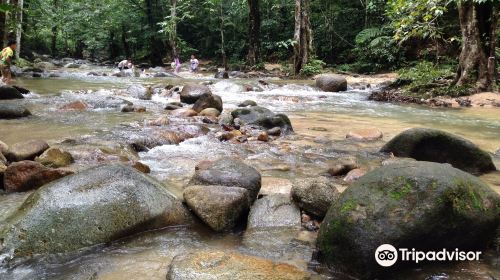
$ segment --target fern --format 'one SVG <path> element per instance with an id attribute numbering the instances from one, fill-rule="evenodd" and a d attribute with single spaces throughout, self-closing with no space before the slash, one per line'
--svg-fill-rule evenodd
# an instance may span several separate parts
<path id="1" fill-rule="evenodd" d="M 357 45 L 363 45 L 373 40 L 374 39 L 383 35 L 383 32 L 381 28 L 370 28 L 362 30 L 358 35 L 357 35 L 355 40 Z"/>

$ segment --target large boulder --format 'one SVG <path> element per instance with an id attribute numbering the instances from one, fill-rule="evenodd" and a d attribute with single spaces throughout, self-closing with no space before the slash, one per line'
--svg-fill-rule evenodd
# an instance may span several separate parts
<path id="1" fill-rule="evenodd" d="M 230 230 L 234 228 L 244 215 L 248 213 L 249 209 L 248 192 L 246 189 L 236 187 L 218 186 L 190 186 L 184 190 L 184 194 L 183 195 L 186 203 L 201 220 L 215 231 L 220 232 Z"/>
<path id="2" fill-rule="evenodd" d="M 237 279 L 248 280 L 252 279 L 285 280 L 301 280 L 322 279 L 317 278 L 306 271 L 301 270 L 294 266 L 282 263 L 277 263 L 264 259 L 235 252 L 200 250 L 198 251 L 176 256 L 171 263 L 168 269 L 166 280 L 189 280 L 193 279 L 202 280 L 230 280 Z"/>
<path id="3" fill-rule="evenodd" d="M 13 163 L 6 168 L 4 175 L 4 187 L 7 192 L 24 192 L 39 188 L 46 184 L 71 174 L 73 172 L 49 168 L 39 163 L 31 161 L 21 161 Z"/>
<path id="4" fill-rule="evenodd" d="M 41 155 L 34 160 L 48 167 L 56 168 L 68 166 L 74 162 L 74 158 L 73 157 L 70 153 L 59 148 L 50 148 L 47 150 Z"/>
<path id="5" fill-rule="evenodd" d="M 239 108 L 231 112 L 233 119 L 239 119 L 242 125 L 256 125 L 267 129 L 271 129 L 276 127 L 280 127 L 283 132 L 293 132 L 291 122 L 287 116 L 283 114 L 276 114 L 269 110 L 269 109 L 258 106 L 252 106 L 254 107 L 243 108 Z"/>
<path id="6" fill-rule="evenodd" d="M 248 220 L 247 228 L 248 230 L 257 229 L 277 227 L 286 227 L 301 228 L 301 215 L 300 210 L 291 200 L 290 195 L 280 194 L 273 194 L 257 200 L 251 209 Z"/>
<path id="7" fill-rule="evenodd" d="M 296 180 L 293 185 L 291 192 L 293 200 L 299 205 L 299 207 L 308 213 L 319 218 L 323 218 L 332 204 L 337 200 L 340 194 L 333 182 L 327 178 L 323 177 L 312 178 Z"/>
<path id="8" fill-rule="evenodd" d="M 26 117 L 31 115 L 31 113 L 27 108 L 20 104 L 0 103 L 0 119 L 14 119 Z"/>
<path id="9" fill-rule="evenodd" d="M 174 225 L 184 224 L 190 220 L 189 213 L 179 200 L 158 182 L 132 168 L 121 165 L 109 165 L 93 168 L 71 176 L 66 177 L 44 186 L 29 196 L 20 209 L 7 219 L 0 229 L 0 237 L 3 241 L 0 252 L 11 254 L 15 257 L 30 256 L 34 254 L 45 254 L 69 252 L 93 245 L 112 241 L 128 235 L 143 231 Z"/>
<path id="10" fill-rule="evenodd" d="M 184 86 L 180 94 L 180 98 L 181 102 L 189 104 L 193 104 L 202 96 L 208 94 L 208 95 L 212 94 L 211 90 L 207 86 L 199 84 L 198 84 L 191 83 Z"/>
<path id="11" fill-rule="evenodd" d="M 214 108 L 221 112 L 223 111 L 223 103 L 221 97 L 217 95 L 211 94 L 204 94 L 197 100 L 193 106 L 193 110 L 194 110 L 199 113 L 205 109 L 212 108 Z"/>
<path id="12" fill-rule="evenodd" d="M 413 128 L 405 131 L 395 137 L 382 148 L 380 152 L 391 153 L 398 157 L 404 157 L 413 158 L 420 161 L 426 161 L 442 163 L 448 163 L 457 168 L 476 175 L 482 174 L 496 170 L 495 166 L 490 155 L 471 142 L 461 137 L 445 132 L 439 130 L 422 128 Z"/>
<path id="13" fill-rule="evenodd" d="M 127 93 L 131 96 L 138 99 L 145 100 L 151 100 L 152 96 L 152 92 L 151 88 L 147 88 L 141 85 L 132 85 L 127 88 Z"/>
<path id="14" fill-rule="evenodd" d="M 28 141 L 14 144 L 9 148 L 9 152 L 7 154 L 7 159 L 12 162 L 27 160 L 34 160 L 38 156 L 48 149 L 49 149 L 49 145 L 45 141 L 41 140 L 30 140 Z"/>
<path id="15" fill-rule="evenodd" d="M 347 89 L 347 82 L 346 78 L 343 77 L 338 75 L 322 75 L 316 78 L 316 86 L 322 90 L 322 91 L 329 92 L 335 92 L 346 91 Z"/>
<path id="16" fill-rule="evenodd" d="M 343 268 L 364 278 L 374 278 L 383 268 L 377 264 L 374 257 L 376 249 L 383 244 L 390 244 L 397 248 L 407 248 L 425 251 L 435 251 L 445 249 L 480 249 L 492 240 L 500 223 L 500 196 L 479 179 L 467 173 L 445 164 L 415 161 L 415 162 L 398 163 L 379 168 L 363 177 L 345 191 L 329 210 L 321 226 L 318 238 L 318 245 L 322 260 L 337 268 Z M 392 266 L 397 269 L 401 263 Z M 384 272 L 391 272 L 389 268 Z"/>
<path id="17" fill-rule="evenodd" d="M 191 181 L 191 185 L 216 185 L 242 188 L 248 190 L 249 201 L 253 203 L 256 199 L 261 187 L 261 175 L 256 169 L 246 164 L 242 161 L 236 158 L 229 157 L 225 157 L 212 161 L 206 161 L 202 162 L 196 166 L 194 175 Z"/>
<path id="18" fill-rule="evenodd" d="M 0 86 L 0 100 L 17 99 L 23 99 L 24 97 L 16 88 L 9 86 Z"/>

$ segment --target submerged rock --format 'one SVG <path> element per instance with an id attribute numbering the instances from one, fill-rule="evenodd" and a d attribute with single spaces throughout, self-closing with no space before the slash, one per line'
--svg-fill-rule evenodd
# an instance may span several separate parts
<path id="1" fill-rule="evenodd" d="M 127 93 L 131 96 L 138 99 L 145 100 L 151 100 L 152 96 L 152 90 L 151 88 L 147 88 L 141 85 L 131 85 L 131 86 L 127 88 Z"/>
<path id="2" fill-rule="evenodd" d="M 352 131 L 349 132 L 346 136 L 347 139 L 352 139 L 358 141 L 372 141 L 379 140 L 383 138 L 383 134 L 380 130 L 373 128 L 369 128 L 371 129 L 363 129 Z"/>
<path id="3" fill-rule="evenodd" d="M 0 86 L 0 100 L 19 99 L 23 99 L 24 97 L 16 88 L 9 86 L 2 85 L 4 86 Z"/>
<path id="4" fill-rule="evenodd" d="M 217 95 L 211 94 L 205 94 L 201 96 L 200 96 L 198 100 L 194 104 L 192 109 L 199 113 L 205 109 L 212 108 L 216 109 L 220 112 L 224 111 L 223 110 L 223 103 L 221 97 Z"/>
<path id="5" fill-rule="evenodd" d="M 34 160 L 38 156 L 48 149 L 49 149 L 49 145 L 45 141 L 41 140 L 32 140 L 24 142 L 17 143 L 11 146 L 7 155 L 8 160 L 12 162 L 26 160 Z"/>
<path id="6" fill-rule="evenodd" d="M 195 110 L 188 108 L 179 108 L 181 109 L 176 109 L 170 112 L 170 116 L 175 117 L 179 117 L 184 118 L 197 116 L 198 114 Z"/>
<path id="7" fill-rule="evenodd" d="M 38 162 L 45 166 L 54 168 L 58 168 L 67 166 L 75 162 L 71 154 L 68 152 L 58 148 L 50 148 L 47 150 L 41 155 L 34 160 Z"/>
<path id="8" fill-rule="evenodd" d="M 245 189 L 236 187 L 218 186 L 190 186 L 184 190 L 184 198 L 188 206 L 193 210 L 196 215 L 215 231 L 221 232 L 233 229 L 237 223 L 249 210 L 248 191 Z"/>
<path id="9" fill-rule="evenodd" d="M 302 280 L 319 279 L 309 273 L 289 264 L 277 263 L 257 257 L 245 255 L 235 252 L 201 250 L 183 255 L 176 256 L 173 260 L 168 269 L 166 280 L 186 280 L 190 279 L 205 280 L 224 280 L 243 279 L 247 280 L 254 279 L 285 280 Z"/>
<path id="10" fill-rule="evenodd" d="M 90 107 L 85 102 L 81 101 L 75 101 L 70 103 L 69 103 L 62 106 L 58 109 L 65 111 L 72 111 L 70 110 L 79 111 L 84 111 L 88 109 Z"/>
<path id="11" fill-rule="evenodd" d="M 157 181 L 131 168 L 120 165 L 110 165 L 93 168 L 71 176 L 66 177 L 55 182 L 44 186 L 29 196 L 20 209 L 11 216 L 0 230 L 0 237 L 3 241 L 1 248 L 2 253 L 9 253 L 16 257 L 29 256 L 37 254 L 63 253 L 98 244 L 112 241 L 131 234 L 152 229 L 181 224 L 191 221 L 189 213 L 179 200 Z"/>
<path id="12" fill-rule="evenodd" d="M 291 192 L 294 201 L 296 201 L 301 209 L 319 218 L 323 218 L 330 207 L 339 197 L 340 194 L 335 185 L 331 180 L 323 177 L 313 178 L 298 180 L 294 182 Z"/>
<path id="13" fill-rule="evenodd" d="M 0 119 L 14 119 L 26 117 L 31 115 L 31 113 L 25 106 L 18 104 L 12 104 L 6 103 L 8 104 L 0 104 Z"/>
<path id="14" fill-rule="evenodd" d="M 199 116 L 203 116 L 207 117 L 216 118 L 220 116 L 220 111 L 214 108 L 209 108 L 202 110 L 199 114 Z"/>
<path id="15" fill-rule="evenodd" d="M 382 148 L 380 152 L 391 153 L 398 157 L 406 157 L 413 158 L 420 161 L 426 161 L 442 163 L 448 163 L 457 168 L 473 174 L 479 175 L 496 170 L 495 166 L 490 155 L 471 142 L 463 138 L 443 131 L 423 128 L 413 128 L 405 131 L 395 137 Z"/>
<path id="16" fill-rule="evenodd" d="M 241 103 L 237 105 L 239 106 L 237 107 L 252 107 L 257 106 L 257 103 L 255 101 L 251 100 L 246 100 Z"/>
<path id="17" fill-rule="evenodd" d="M 287 116 L 283 114 L 276 114 L 268 109 L 257 106 L 252 107 L 235 109 L 231 114 L 234 119 L 239 119 L 242 125 L 256 125 L 268 129 L 272 129 L 276 127 L 280 127 L 282 132 L 293 132 L 291 122 Z"/>
<path id="18" fill-rule="evenodd" d="M 301 225 L 301 214 L 299 209 L 291 200 L 290 195 L 278 194 L 273 194 L 257 200 L 251 209 L 248 220 L 247 229 L 279 227 L 294 227 L 299 228 Z"/>
<path id="19" fill-rule="evenodd" d="M 345 191 L 329 210 L 320 229 L 318 240 L 318 246 L 322 260 L 339 269 L 346 269 L 363 278 L 373 278 L 383 268 L 375 262 L 374 253 L 381 244 L 390 244 L 398 248 L 412 248 L 428 251 L 447 249 L 480 249 L 492 240 L 500 223 L 499 207 L 500 203 L 500 196 L 476 177 L 447 165 L 428 162 L 407 162 L 383 167 L 367 174 Z M 391 271 L 385 268 L 385 272 Z"/>
<path id="20" fill-rule="evenodd" d="M 346 78 L 343 77 L 338 75 L 320 75 L 316 80 L 316 86 L 322 90 L 326 92 L 335 92 L 346 91 L 347 89 L 347 82 Z"/>
<path id="21" fill-rule="evenodd" d="M 207 86 L 198 84 L 194 84 L 192 83 L 184 86 L 180 94 L 180 98 L 181 102 L 189 104 L 194 104 L 201 96 L 206 95 L 210 95 L 212 94 L 211 90 Z"/>
<path id="22" fill-rule="evenodd" d="M 39 163 L 31 161 L 21 161 L 13 163 L 6 168 L 4 175 L 4 187 L 7 192 L 23 192 L 37 189 L 46 184 L 71 174 L 73 172 L 49 168 Z"/>

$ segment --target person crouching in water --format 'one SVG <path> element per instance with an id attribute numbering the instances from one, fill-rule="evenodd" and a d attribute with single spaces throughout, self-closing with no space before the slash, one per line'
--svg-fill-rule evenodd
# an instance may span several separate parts
<path id="1" fill-rule="evenodd" d="M 199 60 L 197 59 L 196 59 L 195 55 L 193 55 L 191 56 L 190 65 L 190 71 L 193 72 L 197 72 L 199 64 Z"/>
<path id="2" fill-rule="evenodd" d="M 118 65 L 119 70 L 121 71 L 131 69 L 133 69 L 133 65 L 131 61 L 131 60 L 126 59 L 128 60 L 125 60 L 121 61 Z"/>
<path id="3" fill-rule="evenodd" d="M 12 59 L 14 55 L 14 49 L 15 51 L 17 45 L 15 41 L 9 41 L 8 46 L 2 50 L 2 51 L 0 55 L 0 69 L 2 76 L 2 81 L 7 84 L 10 84 L 12 81 L 11 67 L 12 63 Z"/>

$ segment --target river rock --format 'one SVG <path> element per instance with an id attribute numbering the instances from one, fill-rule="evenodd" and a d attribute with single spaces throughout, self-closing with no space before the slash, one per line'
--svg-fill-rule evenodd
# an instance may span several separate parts
<path id="1" fill-rule="evenodd" d="M 197 115 L 207 117 L 216 118 L 220 116 L 220 111 L 214 108 L 208 108 L 203 110 Z"/>
<path id="2" fill-rule="evenodd" d="M 221 112 L 223 111 L 223 103 L 221 97 L 217 95 L 211 94 L 202 94 L 204 95 L 200 96 L 193 106 L 193 110 L 194 110 L 199 113 L 205 109 L 212 108 L 214 108 Z"/>
<path id="3" fill-rule="evenodd" d="M 220 71 L 216 73 L 214 77 L 217 79 L 229 79 L 229 73 L 226 71 Z"/>
<path id="4" fill-rule="evenodd" d="M 313 276 L 308 272 L 301 270 L 294 266 L 282 263 L 277 263 L 264 259 L 235 252 L 230 252 L 207 250 L 199 250 L 190 253 L 176 256 L 172 261 L 168 269 L 166 280 L 188 280 L 192 279 L 203 280 L 229 280 L 238 279 L 251 280 L 255 279 L 270 280 L 307 280 L 320 279 Z"/>
<path id="5" fill-rule="evenodd" d="M 157 181 L 131 168 L 120 165 L 109 165 L 89 169 L 44 186 L 28 197 L 20 209 L 9 218 L 0 230 L 0 237 L 3 241 L 0 252 L 12 254 L 16 257 L 67 252 L 90 246 L 115 240 L 138 232 L 175 225 L 185 224 L 192 221 L 189 213 L 179 200 Z"/>
<path id="6" fill-rule="evenodd" d="M 190 186 L 184 190 L 184 198 L 187 204 L 202 221 L 215 231 L 221 232 L 233 229 L 237 223 L 249 210 L 248 191 L 245 189 L 236 187 L 218 186 Z"/>
<path id="7" fill-rule="evenodd" d="M 74 163 L 74 161 L 73 157 L 70 153 L 59 148 L 49 148 L 41 155 L 35 159 L 35 161 L 40 163 L 45 166 L 53 168 L 56 168 L 65 167 L 73 163 Z"/>
<path id="8" fill-rule="evenodd" d="M 81 65 L 76 63 L 69 63 L 64 66 L 65 68 L 76 69 L 81 67 Z"/>
<path id="9" fill-rule="evenodd" d="M 133 162 L 130 166 L 142 173 L 147 174 L 151 173 L 151 170 L 149 166 L 141 162 L 137 161 L 138 162 Z"/>
<path id="10" fill-rule="evenodd" d="M 89 107 L 85 102 L 81 101 L 75 101 L 70 103 L 69 103 L 62 106 L 58 109 L 65 111 L 72 111 L 70 110 L 79 111 L 84 111 L 88 109 Z"/>
<path id="11" fill-rule="evenodd" d="M 176 109 L 181 109 L 182 107 L 183 106 L 179 106 L 171 104 L 167 104 L 164 109 L 169 111 L 178 110 Z"/>
<path id="12" fill-rule="evenodd" d="M 249 200 L 252 204 L 256 199 L 261 187 L 261 175 L 256 169 L 246 164 L 242 161 L 236 158 L 230 157 L 225 157 L 212 161 L 205 161 L 198 164 L 195 169 L 195 173 L 191 181 L 191 185 L 220 185 L 230 187 L 238 187 L 248 190 Z"/>
<path id="13" fill-rule="evenodd" d="M 4 103 L 0 103 L 0 119 L 14 119 L 26 117 L 31 115 L 31 113 L 25 106 L 18 104 Z"/>
<path id="14" fill-rule="evenodd" d="M 248 219 L 247 230 L 259 228 L 284 227 L 294 227 L 299 228 L 301 225 L 301 215 L 300 210 L 290 199 L 289 195 L 283 194 L 273 194 L 257 200 L 251 209 Z"/>
<path id="15" fill-rule="evenodd" d="M 335 185 L 331 180 L 323 177 L 316 178 L 311 178 L 298 180 L 294 182 L 291 192 L 293 200 L 297 203 L 302 210 L 321 219 L 323 218 L 330 207 L 338 198 L 340 194 Z"/>
<path id="16" fill-rule="evenodd" d="M 151 100 L 152 96 L 152 89 L 149 87 L 147 88 L 141 85 L 131 85 L 131 86 L 126 89 L 128 90 L 126 90 L 129 95 L 135 98 L 143 100 Z"/>
<path id="17" fill-rule="evenodd" d="M 453 250 L 456 248 L 469 250 L 482 248 L 492 240 L 500 223 L 498 208 L 500 196 L 479 179 L 469 174 L 445 164 L 426 162 L 410 162 L 386 166 L 369 173 L 346 190 L 330 208 L 321 226 L 318 239 L 318 246 L 322 261 L 339 269 L 345 269 L 365 279 L 373 279 L 383 268 L 376 263 L 374 253 L 381 244 L 390 244 L 397 248 L 407 248 L 426 251 L 437 251 L 446 248 Z M 384 273 L 393 271 L 385 268 Z M 398 269 L 399 263 L 392 267 Z"/>
<path id="18" fill-rule="evenodd" d="M 30 140 L 25 142 L 13 144 L 10 148 L 7 157 L 9 161 L 14 162 L 26 160 L 34 160 L 38 156 L 42 154 L 45 150 L 49 149 L 49 145 L 45 141 L 39 140 Z"/>
<path id="19" fill-rule="evenodd" d="M 177 109 L 170 112 L 170 116 L 175 117 L 185 118 L 188 117 L 193 117 L 198 115 L 198 113 L 192 109 L 188 108 L 179 108 L 181 109 Z"/>
<path id="20" fill-rule="evenodd" d="M 255 101 L 251 100 L 246 100 L 241 103 L 239 105 L 238 103 L 238 107 L 253 107 L 257 106 L 257 103 Z"/>
<path id="21" fill-rule="evenodd" d="M 43 62 L 45 61 L 41 62 L 35 63 L 33 67 L 36 68 L 37 68 L 42 70 L 43 73 L 43 70 L 51 70 L 55 69 L 56 67 L 53 63 L 49 62 Z"/>
<path id="22" fill-rule="evenodd" d="M 9 150 L 9 146 L 5 143 L 1 141 L 0 142 L 0 154 L 3 154 L 1 155 L 6 156 Z"/>
<path id="23" fill-rule="evenodd" d="M 423 128 L 413 128 L 405 131 L 395 137 L 382 148 L 380 152 L 391 153 L 398 157 L 409 157 L 421 161 L 428 161 L 442 163 L 448 163 L 457 168 L 476 175 L 487 173 L 496 170 L 495 166 L 490 155 L 471 142 L 463 138 L 443 131 Z"/>
<path id="24" fill-rule="evenodd" d="M 142 113 L 146 112 L 146 107 L 142 106 L 135 105 L 131 104 L 124 104 L 126 105 L 122 105 L 120 109 L 121 112 L 126 113 L 135 112 Z"/>
<path id="25" fill-rule="evenodd" d="M 13 85 L 12 87 L 19 91 L 21 94 L 26 95 L 30 93 L 31 91 L 28 89 L 18 86 Z"/>
<path id="26" fill-rule="evenodd" d="M 239 119 L 242 125 L 256 125 L 268 129 L 272 129 L 276 127 L 280 127 L 283 132 L 293 132 L 293 128 L 289 119 L 286 115 L 282 114 L 276 114 L 268 109 L 257 106 L 252 107 L 235 109 L 231 114 L 234 119 Z"/>
<path id="27" fill-rule="evenodd" d="M 5 171 L 4 178 L 4 187 L 7 192 L 23 192 L 35 189 L 37 189 L 46 184 L 71 174 L 73 172 L 49 168 L 44 166 L 39 163 L 31 161 L 21 161 L 10 164 Z"/>
<path id="28" fill-rule="evenodd" d="M 184 86 L 180 94 L 180 98 L 181 102 L 189 104 L 193 104 L 203 95 L 208 95 L 212 94 L 211 90 L 207 86 L 198 84 L 191 83 Z"/>
<path id="29" fill-rule="evenodd" d="M 383 138 L 383 133 L 379 130 L 374 128 L 371 128 L 367 129 L 363 129 L 352 131 L 349 132 L 346 136 L 347 139 L 350 139 L 358 141 L 374 141 L 379 140 Z"/>
<path id="30" fill-rule="evenodd" d="M 344 77 L 336 75 L 320 75 L 316 80 L 316 86 L 322 90 L 326 92 L 335 92 L 346 91 L 347 89 L 347 81 Z"/>
<path id="31" fill-rule="evenodd" d="M 357 180 L 366 174 L 366 171 L 362 169 L 356 168 L 358 169 L 354 169 L 348 172 L 346 176 L 345 176 L 343 180 L 348 183 L 351 183 Z"/>
<path id="32" fill-rule="evenodd" d="M 16 88 L 9 86 L 2 85 L 4 86 L 0 86 L 0 100 L 17 99 L 23 99 L 24 97 Z"/>

